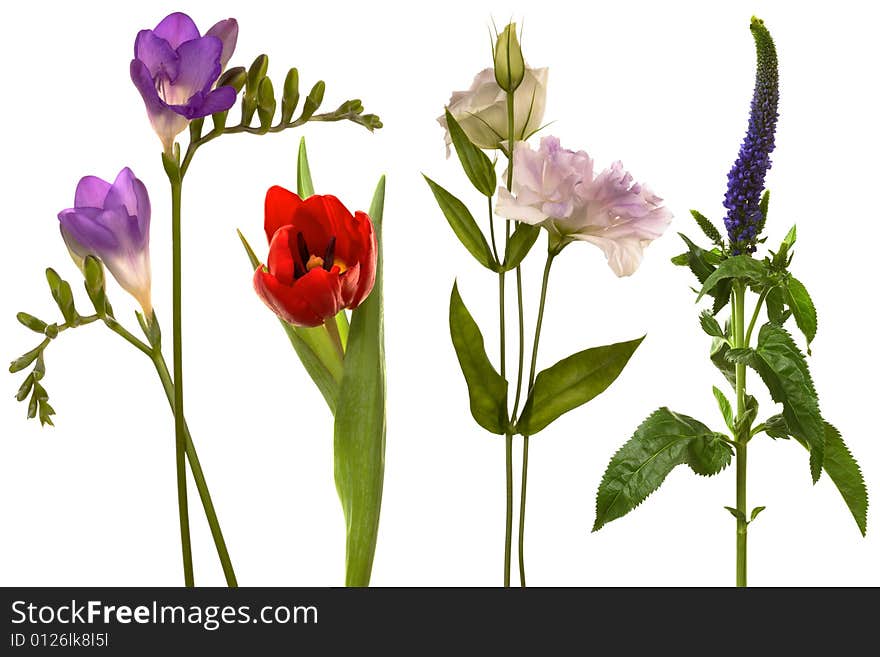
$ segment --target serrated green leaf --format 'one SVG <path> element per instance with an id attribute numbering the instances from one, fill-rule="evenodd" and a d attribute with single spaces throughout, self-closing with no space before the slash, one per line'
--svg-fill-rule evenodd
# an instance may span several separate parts
<path id="1" fill-rule="evenodd" d="M 689 262 L 690 255 L 688 253 L 684 253 L 673 257 L 671 260 L 672 264 L 679 266 L 688 266 Z"/>
<path id="2" fill-rule="evenodd" d="M 789 439 L 791 435 L 790 431 L 783 415 L 779 414 L 767 418 L 764 423 L 764 432 L 773 439 Z"/>
<path id="3" fill-rule="evenodd" d="M 756 357 L 749 362 L 765 382 L 775 402 L 783 404 L 783 414 L 791 434 L 807 442 L 810 448 L 810 464 L 813 481 L 817 481 L 821 473 L 825 439 L 825 431 L 814 386 L 805 360 L 788 332 L 781 327 L 768 323 L 761 328 L 756 349 Z"/>
<path id="4" fill-rule="evenodd" d="M 787 280 L 783 289 L 785 302 L 791 310 L 797 325 L 806 338 L 808 354 L 810 352 L 810 343 L 814 340 L 817 330 L 817 315 L 815 307 L 805 287 L 798 279 L 792 277 Z"/>
<path id="5" fill-rule="evenodd" d="M 491 433 L 502 435 L 506 433 L 508 426 L 507 403 L 508 382 L 497 372 L 490 362 L 486 353 L 482 333 L 462 300 L 456 282 L 451 293 L 449 317 L 451 338 L 469 391 L 471 413 L 477 423 Z"/>
<path id="6" fill-rule="evenodd" d="M 674 264 L 687 264 L 700 283 L 704 283 L 715 270 L 717 265 L 722 261 L 721 255 L 713 251 L 705 250 L 698 246 L 683 234 L 679 233 L 680 237 L 684 240 L 689 250 L 684 254 L 673 259 Z M 730 299 L 733 281 L 723 280 L 708 292 L 714 299 L 712 314 L 716 315 L 726 306 Z"/>
<path id="7" fill-rule="evenodd" d="M 755 354 L 755 350 L 751 348 L 735 348 L 729 350 L 726 355 L 727 360 L 732 363 L 740 363 L 749 364 Z"/>
<path id="8" fill-rule="evenodd" d="M 500 265 L 496 261 L 484 236 L 472 215 L 465 205 L 453 195 L 429 178 L 424 176 L 439 206 L 458 239 L 480 264 L 493 271 L 499 271 Z"/>
<path id="9" fill-rule="evenodd" d="M 724 243 L 721 235 L 709 219 L 696 210 L 690 210 L 693 217 L 705 235 L 715 244 L 722 247 Z"/>
<path id="10" fill-rule="evenodd" d="M 720 434 L 708 433 L 695 437 L 688 446 L 688 456 L 687 463 L 694 473 L 703 476 L 711 476 L 717 474 L 730 464 L 733 451 L 731 447 Z"/>
<path id="11" fill-rule="evenodd" d="M 745 398 L 745 405 L 743 413 L 735 418 L 733 429 L 734 436 L 739 436 L 743 434 L 750 435 L 752 426 L 759 410 L 759 406 L 756 398 L 746 393 Z"/>
<path id="12" fill-rule="evenodd" d="M 731 404 L 722 391 L 713 385 L 712 390 L 726 424 L 731 431 L 734 431 L 734 416 Z"/>
<path id="13" fill-rule="evenodd" d="M 768 292 L 766 298 L 766 305 L 769 322 L 782 326 L 787 318 L 785 315 L 785 300 L 781 286 L 774 286 Z"/>
<path id="14" fill-rule="evenodd" d="M 286 124 L 290 122 L 297 106 L 298 106 L 300 96 L 299 89 L 299 76 L 297 68 L 291 68 L 288 72 L 283 86 L 281 120 L 281 124 Z"/>
<path id="15" fill-rule="evenodd" d="M 752 511 L 751 513 L 749 522 L 750 522 L 754 521 L 757 516 L 764 510 L 766 509 L 766 506 L 756 506 Z"/>
<path id="16" fill-rule="evenodd" d="M 722 261 L 715 270 L 705 280 L 697 298 L 697 302 L 705 295 L 714 289 L 721 281 L 729 279 L 742 279 L 753 282 L 761 281 L 766 276 L 766 269 L 764 263 L 746 255 L 737 255 Z"/>
<path id="17" fill-rule="evenodd" d="M 386 390 L 382 281 L 383 260 L 382 251 L 383 214 L 385 191 L 385 176 L 379 180 L 369 211 L 376 233 L 378 245 L 378 256 L 375 283 L 369 297 L 353 312 L 334 424 L 334 476 L 346 523 L 346 586 L 368 586 L 377 542 L 384 475 L 386 428 Z"/>
<path id="18" fill-rule="evenodd" d="M 526 257 L 537 240 L 540 233 L 540 227 L 522 223 L 518 223 L 510 238 L 507 248 L 504 264 L 502 268 L 505 271 L 511 271 L 521 264 L 522 260 Z"/>
<path id="19" fill-rule="evenodd" d="M 868 503 L 867 489 L 859 465 L 845 444 L 838 430 L 829 423 L 825 422 L 825 447 L 823 467 L 838 489 L 852 514 L 862 535 L 866 536 L 866 530 Z"/>
<path id="20" fill-rule="evenodd" d="M 484 152 L 472 143 L 451 113 L 446 109 L 445 116 L 450 136 L 463 169 L 469 179 L 476 189 L 489 198 L 493 196 L 496 190 L 496 173 L 492 162 Z"/>
<path id="21" fill-rule="evenodd" d="M 714 338 L 710 350 L 710 359 L 726 378 L 732 387 L 736 387 L 735 366 L 727 357 L 730 347 L 726 339 Z"/>
<path id="22" fill-rule="evenodd" d="M 634 434 L 612 458 L 605 472 L 597 493 L 597 509 L 593 531 L 597 531 L 608 522 L 621 517 L 636 507 L 662 484 L 668 474 L 675 466 L 685 464 L 688 459 L 688 447 L 696 437 L 713 433 L 710 429 L 693 418 L 673 412 L 664 406 L 652 414 L 640 425 Z"/>
<path id="23" fill-rule="evenodd" d="M 560 361 L 538 374 L 516 426 L 518 433 L 530 436 L 536 434 L 565 413 L 584 404 L 603 392 L 616 380 L 645 336 L 638 339 L 584 350 Z"/>
<path id="24" fill-rule="evenodd" d="M 703 310 L 700 315 L 700 324 L 705 333 L 714 337 L 724 338 L 725 336 L 721 327 L 717 320 L 709 310 Z"/>

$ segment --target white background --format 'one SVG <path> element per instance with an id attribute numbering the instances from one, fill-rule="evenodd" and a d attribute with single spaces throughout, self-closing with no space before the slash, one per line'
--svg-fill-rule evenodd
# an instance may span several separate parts
<path id="1" fill-rule="evenodd" d="M 188 11 L 204 31 L 218 19 L 236 15 L 242 30 L 232 65 L 245 65 L 265 51 L 278 89 L 288 66 L 299 66 L 303 87 L 325 78 L 327 109 L 355 96 L 387 126 L 373 135 L 353 124 L 314 124 L 282 135 L 225 137 L 200 150 L 184 189 L 184 318 L 187 415 L 242 585 L 341 585 L 345 531 L 332 477 L 332 419 L 275 321 L 252 292 L 248 265 L 234 232 L 240 226 L 262 255 L 262 195 L 272 183 L 295 188 L 295 149 L 300 136 L 307 136 L 317 190 L 339 195 L 350 209 L 366 209 L 377 177 L 389 174 L 385 219 L 388 422 L 386 485 L 374 585 L 499 585 L 504 517 L 504 443 L 475 426 L 447 331 L 448 296 L 454 277 L 486 335 L 492 359 L 496 358 L 496 278 L 475 264 L 451 233 L 419 173 L 424 171 L 476 208 L 483 207 L 455 161 L 445 159 L 442 131 L 435 122 L 452 90 L 467 88 L 475 72 L 490 64 L 488 22 L 524 17 L 526 61 L 551 68 L 547 118 L 565 146 L 586 149 L 602 167 L 617 159 L 665 198 L 677 218 L 632 278 L 616 279 L 598 249 L 583 243 L 567 248 L 552 274 L 540 367 L 583 348 L 649 334 L 623 375 L 603 396 L 567 415 L 532 441 L 527 546 L 530 585 L 728 585 L 734 582 L 735 522 L 721 506 L 735 502 L 733 470 L 702 480 L 682 466 L 638 510 L 591 535 L 596 487 L 610 457 L 648 413 L 664 404 L 721 427 L 710 385 L 726 386 L 707 358 L 708 338 L 699 330 L 690 274 L 668 262 L 683 247 L 675 231 L 698 234 L 686 211 L 695 207 L 720 221 L 726 177 L 745 130 L 755 68 L 749 16 L 763 16 L 778 45 L 782 88 L 777 149 L 768 182 L 773 194 L 767 232 L 776 244 L 795 221 L 800 229 L 793 270 L 808 286 L 820 312 L 820 326 L 810 362 L 826 417 L 838 426 L 861 464 L 872 495 L 880 496 L 880 445 L 875 424 L 878 358 L 872 343 L 877 326 L 874 186 L 877 180 L 876 9 L 867 3 L 698 2 L 654 3 L 487 2 L 447 3 L 338 2 L 305 4 L 213 1 L 209 3 L 23 3 L 12 9 L 0 48 L 9 68 L 1 110 L 4 128 L 2 352 L 9 361 L 38 342 L 13 316 L 20 310 L 55 318 L 42 270 L 51 265 L 82 289 L 57 231 L 56 213 L 72 204 L 75 182 L 86 173 L 111 178 L 126 164 L 147 184 L 153 201 L 152 244 L 155 307 L 170 340 L 169 194 L 155 137 L 127 72 L 135 34 L 177 8 Z M 0 583 L 7 585 L 176 585 L 182 582 L 175 487 L 172 417 L 149 361 L 100 325 L 65 333 L 47 350 L 47 384 L 58 427 L 42 429 L 12 397 L 23 375 L 5 375 L 0 402 Z M 811 486 L 806 452 L 794 442 L 757 438 L 749 450 L 749 504 L 768 507 L 750 531 L 750 583 L 757 585 L 880 585 L 880 534 L 872 516 L 864 540 L 828 477 Z M 190 488 L 197 584 L 224 583 L 194 489 Z M 526 266 L 528 327 L 533 324 L 543 249 L 537 248 Z M 118 314 L 134 331 L 133 302 L 113 284 L 109 292 Z M 761 418 L 774 411 L 764 393 Z"/>

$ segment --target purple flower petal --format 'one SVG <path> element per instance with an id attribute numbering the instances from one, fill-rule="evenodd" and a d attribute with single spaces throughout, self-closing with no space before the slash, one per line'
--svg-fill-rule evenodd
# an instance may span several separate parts
<path id="1" fill-rule="evenodd" d="M 92 254 L 102 258 L 117 251 L 121 248 L 121 243 L 117 233 L 117 229 L 124 226 L 128 218 L 125 212 L 119 208 L 108 210 L 87 207 L 63 210 L 58 216 L 62 227 L 84 250 L 84 255 Z"/>
<path id="2" fill-rule="evenodd" d="M 135 58 L 139 60 L 145 64 L 152 78 L 164 74 L 172 81 L 177 77 L 179 69 L 179 56 L 166 40 L 159 37 L 151 30 L 141 30 L 138 34 L 135 41 Z"/>
<path id="3" fill-rule="evenodd" d="M 124 211 L 128 217 L 124 227 L 131 245 L 138 249 L 142 248 L 147 244 L 149 236 L 149 224 L 151 211 L 149 199 L 145 186 L 127 166 L 118 175 L 110 189 L 103 204 L 104 210 L 119 209 Z"/>
<path id="4" fill-rule="evenodd" d="M 237 94 L 234 88 L 227 86 L 222 86 L 205 95 L 200 92 L 190 98 L 186 105 L 171 105 L 170 109 L 189 120 L 199 118 L 230 109 L 236 102 Z"/>
<path id="5" fill-rule="evenodd" d="M 197 39 L 201 36 L 197 27 L 191 18 L 187 14 L 180 12 L 175 12 L 165 17 L 156 27 L 153 31 L 156 35 L 168 42 L 172 49 L 176 49 L 183 43 L 193 39 Z"/>
<path id="6" fill-rule="evenodd" d="M 170 152 L 176 135 L 186 129 L 187 123 L 186 119 L 170 109 L 167 103 L 159 96 L 152 78 L 145 64 L 136 59 L 131 61 L 130 70 L 131 79 L 141 94 L 146 106 L 148 116 L 155 131 L 160 138 L 166 151 Z"/>
<path id="7" fill-rule="evenodd" d="M 238 35 L 238 22 L 233 18 L 229 18 L 218 22 L 207 31 L 205 36 L 211 36 L 219 38 L 223 44 L 220 59 L 221 69 L 225 69 L 235 49 Z"/>
<path id="8" fill-rule="evenodd" d="M 220 56 L 223 45 L 220 39 L 216 37 L 204 37 L 198 39 L 185 42 L 178 48 L 177 53 L 180 59 L 180 64 L 177 76 L 172 83 L 170 89 L 165 92 L 165 101 L 175 105 L 186 104 L 188 100 L 199 92 L 206 94 L 220 75 Z"/>
<path id="9" fill-rule="evenodd" d="M 111 188 L 110 184 L 102 179 L 94 176 L 85 176 L 79 182 L 75 194 L 74 206 L 77 208 L 103 208 L 105 199 Z"/>

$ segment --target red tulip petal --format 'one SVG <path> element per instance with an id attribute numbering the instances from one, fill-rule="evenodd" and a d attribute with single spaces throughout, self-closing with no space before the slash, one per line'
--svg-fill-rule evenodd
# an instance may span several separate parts
<path id="1" fill-rule="evenodd" d="M 292 287 L 281 284 L 261 266 L 255 272 L 253 282 L 255 291 L 269 308 L 279 317 L 288 323 L 298 326 L 312 327 L 321 325 L 324 319 L 317 315 L 309 304 L 304 299 L 294 292 Z"/>
<path id="2" fill-rule="evenodd" d="M 315 268 L 296 281 L 292 288 L 293 292 L 309 306 L 314 314 L 322 319 L 335 316 L 344 306 L 342 299 L 342 285 L 338 272 L 329 272 L 321 268 Z"/>
<path id="3" fill-rule="evenodd" d="M 335 248 L 336 257 L 348 263 L 348 239 L 346 233 L 340 233 L 340 228 L 351 216 L 339 200 L 332 196 L 324 195 L 315 195 L 304 200 L 297 211 L 292 224 L 297 231 L 302 232 L 311 253 L 318 255 L 323 255 L 329 243 L 330 237 L 337 236 Z"/>
<path id="4" fill-rule="evenodd" d="M 290 251 L 290 236 L 293 228 L 286 226 L 282 226 L 275 233 L 270 243 L 267 264 L 269 272 L 281 283 L 285 285 L 293 285 L 294 281 L 295 263 L 299 258 L 298 254 Z"/>
<path id="5" fill-rule="evenodd" d="M 356 264 L 348 269 L 340 275 L 341 296 L 344 307 L 353 309 L 357 307 L 363 299 L 359 297 L 359 284 L 361 269 L 360 264 Z"/>
<path id="6" fill-rule="evenodd" d="M 276 231 L 282 226 L 291 225 L 297 209 L 304 203 L 296 194 L 280 186 L 273 186 L 267 191 L 265 201 L 265 215 L 264 226 L 268 243 L 270 243 Z"/>

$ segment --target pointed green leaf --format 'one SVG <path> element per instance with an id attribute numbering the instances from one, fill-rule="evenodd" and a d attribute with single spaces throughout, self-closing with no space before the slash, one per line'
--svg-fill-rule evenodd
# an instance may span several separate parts
<path id="1" fill-rule="evenodd" d="M 737 255 L 729 258 L 721 262 L 716 270 L 709 275 L 704 282 L 702 288 L 697 297 L 697 301 L 716 287 L 722 281 L 728 279 L 743 279 L 757 283 L 765 277 L 766 271 L 764 263 L 746 255 Z"/>
<path id="2" fill-rule="evenodd" d="M 791 310 L 797 325 L 806 338 L 808 351 L 810 343 L 814 340 L 817 330 L 817 315 L 815 307 L 804 285 L 797 279 L 792 277 L 788 279 L 783 289 L 785 302 Z"/>
<path id="3" fill-rule="evenodd" d="M 531 250 L 537 240 L 540 233 L 540 227 L 522 223 L 517 223 L 516 227 L 509 241 L 503 267 L 503 271 L 511 271 L 517 267 Z"/>
<path id="4" fill-rule="evenodd" d="M 715 244 L 722 247 L 724 243 L 721 235 L 709 219 L 697 211 L 692 209 L 690 211 L 693 217 L 705 235 Z"/>
<path id="5" fill-rule="evenodd" d="M 743 513 L 737 509 L 729 506 L 723 506 L 734 518 L 738 520 L 742 520 L 743 522 L 747 522 L 745 517 Z"/>
<path id="6" fill-rule="evenodd" d="M 460 241 L 479 263 L 493 271 L 498 271 L 500 266 L 495 260 L 484 236 L 470 212 L 462 202 L 442 187 L 426 176 L 424 176 L 439 206 L 451 227 Z"/>
<path id="7" fill-rule="evenodd" d="M 672 259 L 674 264 L 686 264 L 702 285 L 722 261 L 721 255 L 715 251 L 707 251 L 696 245 L 685 234 L 679 233 L 680 237 L 684 240 L 688 248 L 688 252 Z M 715 315 L 726 306 L 730 299 L 732 287 L 732 282 L 726 279 L 721 281 L 708 292 L 715 300 L 711 314 Z"/>
<path id="8" fill-rule="evenodd" d="M 745 407 L 743 413 L 735 418 L 733 429 L 733 435 L 738 436 L 742 435 L 751 436 L 752 426 L 757 416 L 759 406 L 756 398 L 751 395 L 745 394 Z"/>
<path id="9" fill-rule="evenodd" d="M 751 513 L 749 522 L 750 522 L 754 521 L 757 516 L 764 510 L 766 509 L 766 506 L 756 506 L 752 511 Z"/>
<path id="10" fill-rule="evenodd" d="M 369 212 L 377 236 L 378 254 L 375 285 L 367 299 L 353 311 L 334 425 L 334 476 L 346 523 L 346 586 L 368 586 L 377 542 L 384 475 L 386 428 L 386 388 L 383 309 L 383 269 L 382 242 L 385 181 L 384 175 L 378 183 Z"/>
<path id="11" fill-rule="evenodd" d="M 307 198 L 315 194 L 308 159 L 305 138 L 301 138 L 298 151 L 297 182 L 297 192 L 301 199 Z"/>
<path id="12" fill-rule="evenodd" d="M 714 337 L 724 338 L 726 336 L 717 320 L 709 310 L 703 310 L 700 315 L 700 324 L 705 333 Z"/>
<path id="13" fill-rule="evenodd" d="M 838 430 L 829 423 L 825 422 L 825 446 L 823 467 L 838 489 L 853 516 L 862 535 L 866 534 L 868 499 L 867 488 L 858 464 L 845 444 Z"/>
<path id="14" fill-rule="evenodd" d="M 300 95 L 299 90 L 299 76 L 297 68 L 291 68 L 286 76 L 283 88 L 282 102 L 281 123 L 286 124 L 290 122 L 297 106 L 299 102 Z"/>
<path id="15" fill-rule="evenodd" d="M 806 361 L 788 332 L 781 327 L 767 323 L 760 330 L 756 355 L 749 363 L 761 376 L 775 401 L 783 404 L 783 415 L 791 434 L 805 441 L 810 446 L 810 463 L 813 482 L 821 475 L 825 438 L 825 430 L 816 394 Z"/>
<path id="16" fill-rule="evenodd" d="M 730 350 L 725 354 L 728 361 L 735 364 L 740 363 L 749 364 L 754 357 L 755 353 L 755 350 L 750 348 L 735 348 Z"/>
<path id="17" fill-rule="evenodd" d="M 584 350 L 558 362 L 554 365 L 538 374 L 516 426 L 517 432 L 523 435 L 534 435 L 565 413 L 586 403 L 607 389 L 618 377 L 645 336 L 638 339 Z"/>
<path id="18" fill-rule="evenodd" d="M 694 473 L 703 476 L 711 476 L 717 474 L 730 464 L 733 451 L 731 447 L 723 438 L 722 434 L 712 433 L 707 433 L 696 437 L 689 443 L 687 463 Z"/>
<path id="19" fill-rule="evenodd" d="M 714 386 L 713 386 L 712 390 L 726 424 L 733 432 L 734 428 L 734 417 L 732 408 L 729 401 L 721 390 Z"/>
<path id="20" fill-rule="evenodd" d="M 727 357 L 731 349 L 726 339 L 714 338 L 710 350 L 710 359 L 726 378 L 732 387 L 736 387 L 735 366 Z"/>
<path id="21" fill-rule="evenodd" d="M 768 292 L 766 298 L 766 305 L 769 322 L 782 326 L 787 319 L 785 312 L 785 302 L 781 286 L 774 286 Z"/>
<path id="22" fill-rule="evenodd" d="M 790 431 L 783 415 L 779 414 L 767 418 L 764 423 L 764 432 L 773 439 L 789 439 L 791 435 Z"/>
<path id="23" fill-rule="evenodd" d="M 496 192 L 496 173 L 492 162 L 486 154 L 472 143 L 451 113 L 446 109 L 445 116 L 450 135 L 461 164 L 468 178 L 477 190 L 486 196 L 491 198 Z"/>
<path id="24" fill-rule="evenodd" d="M 489 432 L 500 435 L 505 434 L 508 428 L 507 405 L 508 383 L 492 366 L 485 351 L 484 340 L 479 328 L 462 300 L 456 283 L 452 289 L 449 316 L 451 337 L 469 392 L 471 413 L 477 423 Z"/>
<path id="25" fill-rule="evenodd" d="M 605 472 L 597 493 L 595 532 L 607 523 L 623 516 L 636 507 L 658 488 L 675 466 L 687 463 L 689 456 L 689 446 L 696 437 L 712 434 L 710 429 L 693 418 L 675 413 L 664 406 L 652 414 L 640 425 L 632 437 L 612 458 Z"/>

